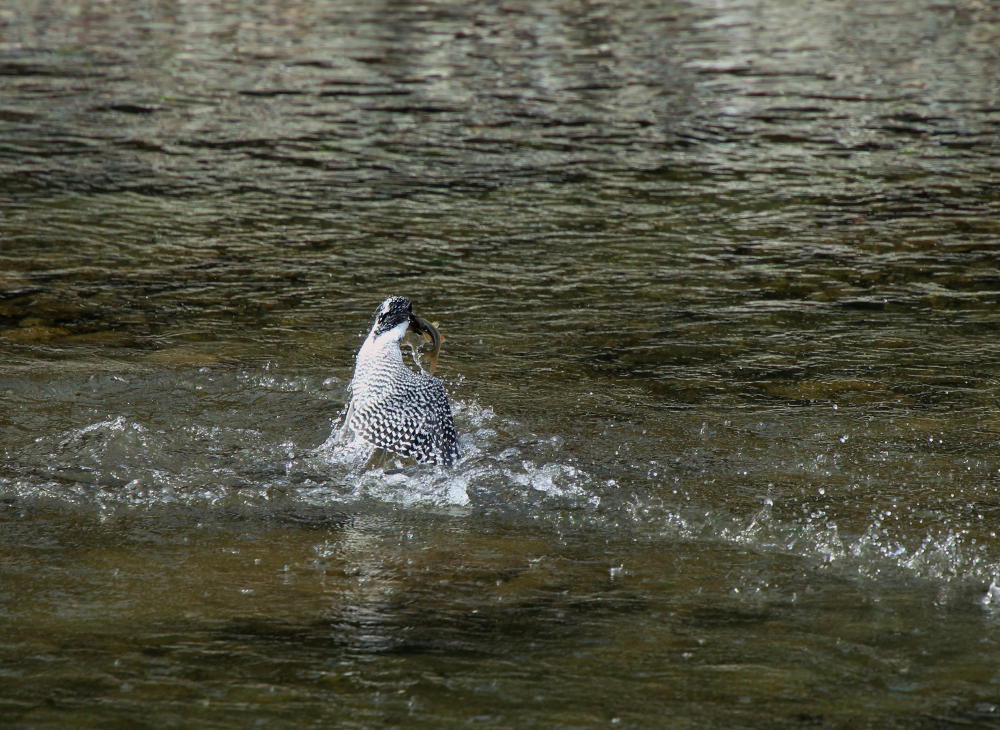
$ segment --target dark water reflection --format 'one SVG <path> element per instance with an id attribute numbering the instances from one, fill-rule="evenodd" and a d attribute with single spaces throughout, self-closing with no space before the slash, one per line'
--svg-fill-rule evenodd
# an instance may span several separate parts
<path id="1" fill-rule="evenodd" d="M 845 3 L 349 3 L 18 2 L 0 12 L 0 575 L 0 725 L 23 727 L 109 726 L 568 727 L 747 726 L 997 726 L 998 579 L 1000 207 L 1000 15 L 989 3 L 900 2 L 872 8 Z M 441 370 L 453 394 L 467 457 L 451 474 L 395 465 L 360 472 L 321 447 L 342 401 L 359 336 L 380 296 L 404 293 L 447 335 Z"/>

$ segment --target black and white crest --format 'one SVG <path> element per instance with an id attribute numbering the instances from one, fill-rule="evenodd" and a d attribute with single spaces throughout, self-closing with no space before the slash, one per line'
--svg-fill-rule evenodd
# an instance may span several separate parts
<path id="1" fill-rule="evenodd" d="M 371 331 L 376 337 L 392 329 L 403 322 L 408 322 L 412 314 L 412 304 L 409 299 L 399 296 L 392 296 L 385 299 L 376 312 Z"/>

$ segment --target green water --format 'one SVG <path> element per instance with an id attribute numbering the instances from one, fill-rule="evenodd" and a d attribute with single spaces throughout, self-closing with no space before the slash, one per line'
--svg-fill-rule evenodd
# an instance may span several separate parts
<path id="1" fill-rule="evenodd" d="M 518 727 L 999 727 L 1000 437 L 1000 200 L 995 189 L 1000 165 L 1000 14 L 988 3 L 897 2 L 885 7 L 780 2 L 371 4 L 336 3 L 17 2 L 0 13 L 0 719 L 2 727 Z M 451 393 L 465 456 L 452 471 L 389 462 L 360 470 L 326 443 L 372 311 L 386 294 L 403 294 L 446 335 L 438 372 Z"/>

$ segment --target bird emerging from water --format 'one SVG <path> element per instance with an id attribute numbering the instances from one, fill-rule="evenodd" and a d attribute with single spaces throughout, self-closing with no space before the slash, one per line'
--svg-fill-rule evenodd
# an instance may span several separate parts
<path id="1" fill-rule="evenodd" d="M 370 445 L 421 462 L 452 466 L 459 456 L 458 439 L 448 398 L 442 382 L 421 368 L 419 373 L 411 369 L 403 361 L 400 344 L 409 331 L 429 338 L 432 344 L 431 359 L 433 368 L 440 345 L 440 335 L 433 325 L 413 313 L 410 299 L 392 295 L 383 301 L 376 312 L 370 332 L 357 354 L 355 371 L 349 387 L 349 399 L 340 436 L 358 438 Z"/>

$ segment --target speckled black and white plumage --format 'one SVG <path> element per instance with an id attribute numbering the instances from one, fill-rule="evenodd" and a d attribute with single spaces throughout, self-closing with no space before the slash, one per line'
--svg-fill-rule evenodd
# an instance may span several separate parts
<path id="1" fill-rule="evenodd" d="M 373 446 L 422 462 L 451 466 L 458 458 L 458 439 L 447 394 L 440 380 L 426 373 L 416 372 L 405 365 L 400 348 L 400 342 L 414 319 L 410 301 L 403 297 L 389 297 L 380 305 L 368 336 L 358 353 L 354 375 L 349 387 L 349 402 L 344 422 L 345 431 Z"/>

